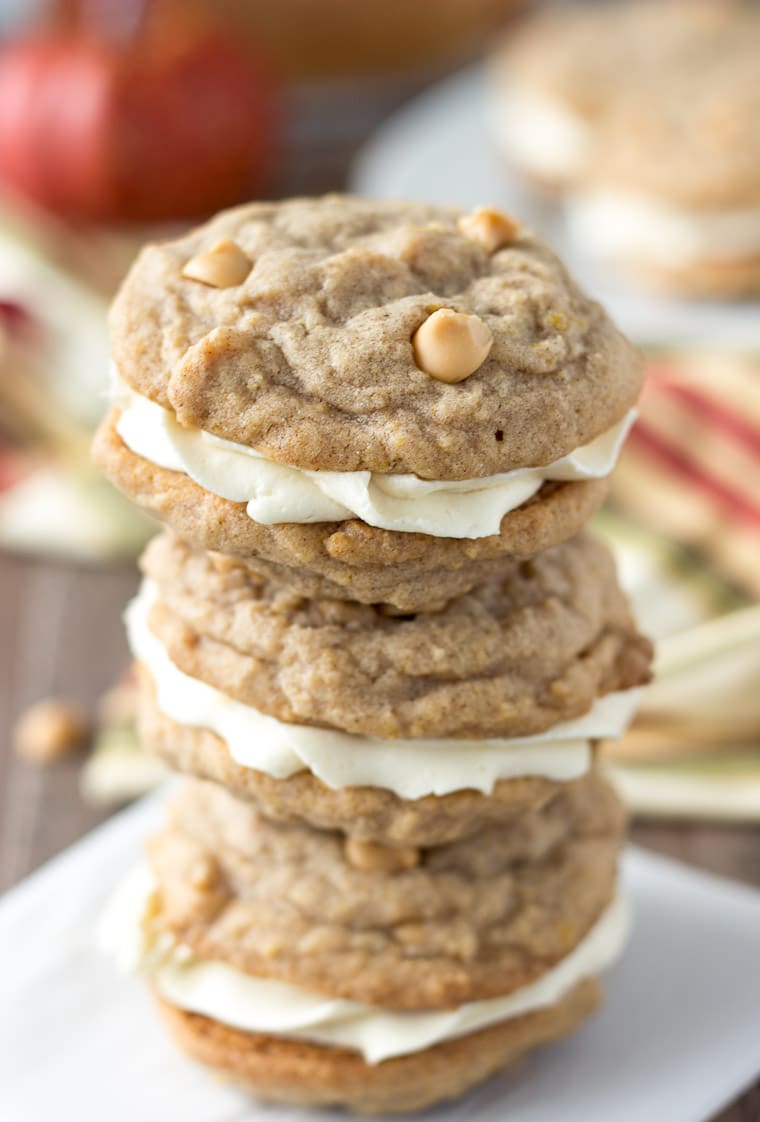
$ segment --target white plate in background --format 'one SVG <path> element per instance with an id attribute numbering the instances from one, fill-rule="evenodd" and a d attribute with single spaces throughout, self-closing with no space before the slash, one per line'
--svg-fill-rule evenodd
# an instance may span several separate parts
<path id="1" fill-rule="evenodd" d="M 691 302 L 669 298 L 633 287 L 621 274 L 584 256 L 568 239 L 558 208 L 533 192 L 511 174 L 493 146 L 488 130 L 484 75 L 480 67 L 465 70 L 435 86 L 395 114 L 367 143 L 355 163 L 351 186 L 355 192 L 371 196 L 456 204 L 466 207 L 487 204 L 503 206 L 542 234 L 562 257 L 574 275 L 591 295 L 603 301 L 621 328 L 639 343 L 709 343 L 732 347 L 760 347 L 760 303 Z"/>

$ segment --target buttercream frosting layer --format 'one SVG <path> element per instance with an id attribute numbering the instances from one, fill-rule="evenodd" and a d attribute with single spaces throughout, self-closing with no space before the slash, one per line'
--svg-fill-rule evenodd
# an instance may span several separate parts
<path id="1" fill-rule="evenodd" d="M 749 259 L 760 253 L 760 207 L 709 209 L 688 209 L 671 206 L 643 195 L 610 190 L 577 195 L 569 201 L 567 208 L 568 222 L 574 238 L 587 249 L 604 258 L 624 257 L 665 267 L 682 267 L 705 262 L 717 262 Z"/>
<path id="2" fill-rule="evenodd" d="M 118 889 L 101 921 L 97 938 L 103 950 L 113 955 L 123 968 L 144 971 L 165 999 L 185 1011 L 199 1013 L 244 1031 L 260 1032 L 358 1050 L 368 1063 L 378 1063 L 395 1056 L 421 1051 L 445 1040 L 464 1035 L 508 1019 L 555 1004 L 578 983 L 607 969 L 622 951 L 630 928 L 630 910 L 624 898 L 618 895 L 584 937 L 567 956 L 533 982 L 503 997 L 467 1003 L 447 1011 L 392 1011 L 358 1002 L 325 997 L 292 985 L 248 975 L 221 962 L 195 960 L 188 949 L 167 939 L 151 941 L 148 923 L 156 885 L 147 866 L 138 866 Z"/>
<path id="3" fill-rule="evenodd" d="M 575 481 L 603 478 L 611 473 L 636 413 L 630 409 L 620 422 L 583 447 L 548 465 L 522 468 L 492 476 L 460 481 L 423 480 L 411 474 L 385 475 L 369 472 L 307 471 L 270 460 L 250 448 L 216 436 L 201 429 L 181 426 L 171 412 L 117 380 L 115 397 L 121 411 L 116 430 L 132 452 L 161 467 L 187 475 L 206 490 L 230 501 L 245 503 L 249 518 L 261 524 L 334 522 L 357 518 L 370 525 L 395 531 L 471 540 L 498 533 L 503 516 L 533 497 L 546 481 Z"/>
<path id="4" fill-rule="evenodd" d="M 149 611 L 157 596 L 153 582 L 147 580 L 125 615 L 132 654 L 147 668 L 154 682 L 158 707 L 169 718 L 185 725 L 210 729 L 223 739 L 236 763 L 282 779 L 306 768 L 329 787 L 380 786 L 407 800 L 472 788 L 490 794 L 498 780 L 530 775 L 568 781 L 586 773 L 591 765 L 590 740 L 620 736 L 631 718 L 638 698 L 638 690 L 621 691 L 598 698 L 589 714 L 554 726 L 551 733 L 522 738 L 386 740 L 355 735 L 336 730 L 281 722 L 178 670 L 148 625 Z"/>
<path id="5" fill-rule="evenodd" d="M 589 157 L 592 146 L 591 129 L 581 117 L 559 101 L 530 92 L 505 88 L 501 82 L 495 81 L 489 112 L 491 130 L 500 147 L 524 170 L 550 181 L 572 178 L 582 171 Z"/>

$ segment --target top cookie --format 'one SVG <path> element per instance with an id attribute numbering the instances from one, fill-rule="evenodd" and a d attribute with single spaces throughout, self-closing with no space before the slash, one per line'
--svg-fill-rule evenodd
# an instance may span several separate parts
<path id="1" fill-rule="evenodd" d="M 180 240 L 143 249 L 111 309 L 112 350 L 120 376 L 131 388 L 173 412 L 181 425 L 200 428 L 297 468 L 321 471 L 368 471 L 441 480 L 470 479 L 553 462 L 614 426 L 635 402 L 641 381 L 639 357 L 599 307 L 581 292 L 549 249 L 529 232 L 488 216 L 464 216 L 456 209 L 330 196 L 251 205 L 224 212 Z M 478 319 L 437 320 L 417 337 L 417 330 L 442 308 Z M 235 243 L 217 252 L 212 278 L 202 256 L 223 241 Z"/>
<path id="2" fill-rule="evenodd" d="M 630 82 L 633 68 L 643 65 L 662 41 L 662 30 L 672 4 L 662 4 L 660 0 L 634 0 L 635 3 L 551 5 L 538 10 L 516 28 L 510 28 L 492 56 L 491 71 L 496 93 L 532 95 L 570 109 L 588 123 L 604 112 L 608 95 L 621 81 Z M 660 34 L 652 34 L 657 25 Z M 645 43 L 648 51 L 639 50 Z"/>
<path id="3" fill-rule="evenodd" d="M 589 124 L 607 111 L 610 100 L 635 87 L 645 87 L 652 78 L 663 77 L 682 55 L 692 53 L 697 45 L 713 35 L 716 23 L 728 22 L 742 2 L 716 4 L 711 0 L 618 0 L 613 4 L 586 3 L 545 7 L 526 20 L 516 31 L 511 28 L 492 58 L 493 76 L 498 84 L 556 102 L 577 113 Z M 727 10 L 727 21 L 718 12 Z"/>

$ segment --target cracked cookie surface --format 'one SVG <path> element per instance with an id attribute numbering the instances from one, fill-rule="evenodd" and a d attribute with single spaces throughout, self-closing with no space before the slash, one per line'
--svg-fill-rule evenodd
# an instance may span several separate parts
<path id="1" fill-rule="evenodd" d="M 158 884 L 158 906 L 151 920 L 156 935 L 167 932 L 200 959 L 219 960 L 254 975 L 288 982 L 314 992 L 397 1009 L 449 1008 L 467 1002 L 507 994 L 531 982 L 570 952 L 595 922 L 614 895 L 624 816 L 618 799 L 602 777 L 593 773 L 556 796 L 545 808 L 522 815 L 514 823 L 487 828 L 474 837 L 423 851 L 418 867 L 392 874 L 355 869 L 346 857 L 344 835 L 269 822 L 250 805 L 213 784 L 189 780 L 169 807 L 168 826 L 148 843 L 151 865 Z"/>
<path id="2" fill-rule="evenodd" d="M 637 631 L 616 578 L 613 559 L 605 546 L 584 533 L 522 565 L 505 563 L 501 572 L 439 611 L 398 618 L 372 606 L 333 600 L 307 600 L 284 585 L 254 575 L 247 567 L 194 550 L 174 536 L 161 535 L 148 546 L 141 565 L 159 589 L 148 623 L 180 670 L 269 715 L 288 723 L 315 725 L 378 738 L 505 737 L 533 735 L 587 711 L 599 695 L 647 682 L 652 647 Z"/>
<path id="3" fill-rule="evenodd" d="M 412 473 L 426 479 L 465 479 L 551 463 L 619 422 L 639 394 L 641 377 L 639 357 L 599 306 L 581 292 L 549 249 L 525 229 L 493 253 L 458 227 L 463 213 L 453 208 L 328 196 L 249 205 L 222 213 L 177 241 L 145 247 L 125 280 L 111 312 L 112 353 L 121 376 L 132 388 L 172 411 L 182 425 L 196 427 L 252 448 L 273 460 L 312 470 Z M 411 337 L 432 312 L 444 308 L 479 317 L 494 338 L 486 360 L 464 381 L 451 386 L 427 375 L 415 362 Z M 254 264 L 241 284 L 215 288 L 182 275 L 187 262 L 221 240 L 231 239 Z"/>

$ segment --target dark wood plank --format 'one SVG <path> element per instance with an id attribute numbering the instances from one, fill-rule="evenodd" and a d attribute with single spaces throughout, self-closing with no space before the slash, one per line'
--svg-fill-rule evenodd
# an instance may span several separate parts
<path id="1" fill-rule="evenodd" d="M 760 886 L 760 825 L 731 825 L 658 821 L 654 822 L 637 822 L 631 831 L 634 842 L 658 852 L 717 874 Z"/>
<path id="2" fill-rule="evenodd" d="M 106 814 L 83 803 L 77 786 L 81 759 L 72 759 L 46 769 L 18 759 L 11 749 L 11 729 L 16 716 L 33 701 L 46 696 L 60 696 L 91 708 L 129 660 L 120 618 L 123 605 L 135 589 L 138 577 L 133 566 L 103 569 L 0 556 L 0 812 L 0 890 L 6 888 L 96 825 Z"/>

